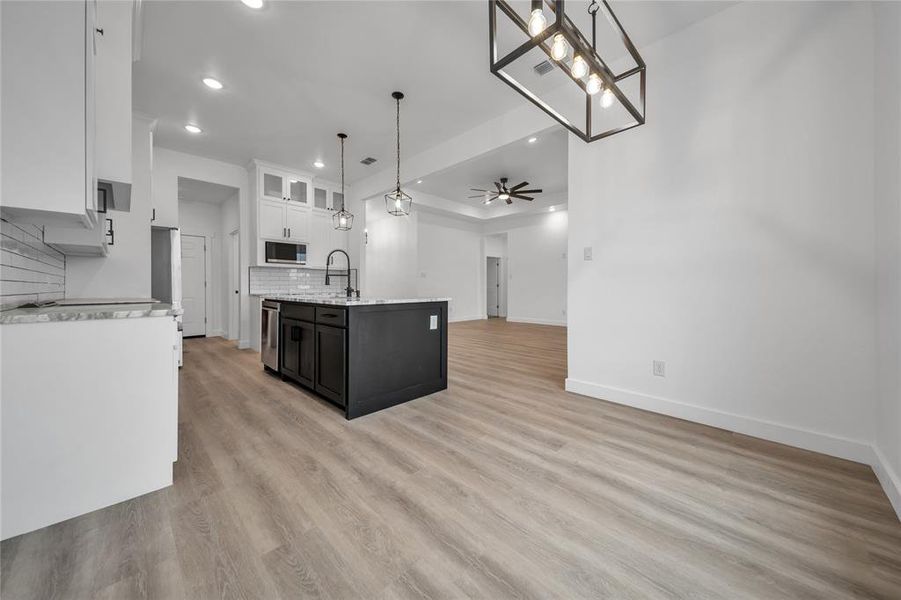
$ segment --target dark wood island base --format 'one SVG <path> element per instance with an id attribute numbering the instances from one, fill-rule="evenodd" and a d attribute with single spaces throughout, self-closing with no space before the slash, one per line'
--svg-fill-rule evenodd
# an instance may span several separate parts
<path id="1" fill-rule="evenodd" d="M 279 353 L 279 371 L 282 377 L 293 381 L 343 408 L 347 419 L 359 417 L 439 391 L 447 389 L 447 301 L 331 301 L 327 303 L 306 300 L 294 301 L 278 297 L 271 300 L 280 302 Z"/>

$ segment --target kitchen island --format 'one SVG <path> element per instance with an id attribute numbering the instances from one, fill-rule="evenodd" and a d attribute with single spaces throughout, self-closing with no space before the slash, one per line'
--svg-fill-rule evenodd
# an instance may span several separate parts
<path id="1" fill-rule="evenodd" d="M 278 347 L 278 365 L 276 370 L 283 378 L 293 381 L 325 398 L 343 409 L 347 419 L 352 419 L 430 394 L 447 388 L 447 318 L 448 298 L 414 298 L 408 299 L 323 297 L 267 295 L 263 297 L 267 306 L 279 305 L 277 336 L 269 335 L 269 344 Z"/>

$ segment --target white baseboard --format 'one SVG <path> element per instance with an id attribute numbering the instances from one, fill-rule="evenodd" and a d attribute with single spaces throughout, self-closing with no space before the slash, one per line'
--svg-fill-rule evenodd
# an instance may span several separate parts
<path id="1" fill-rule="evenodd" d="M 901 518 L 901 478 L 892 468 L 885 456 L 881 451 L 878 446 L 873 446 L 874 460 L 872 464 L 873 469 L 882 487 L 889 499 L 897 515 Z"/>
<path id="2" fill-rule="evenodd" d="M 788 445 L 870 465 L 874 462 L 873 447 L 868 443 L 745 416 L 719 411 L 682 402 L 623 389 L 567 378 L 565 389 L 572 392 L 670 416 Z"/>
<path id="3" fill-rule="evenodd" d="M 448 322 L 461 322 L 465 321 L 482 320 L 486 318 L 477 314 L 476 316 L 464 316 L 460 317 L 456 316 L 452 318 L 448 317 Z"/>
<path id="4" fill-rule="evenodd" d="M 238 348 L 241 349 L 246 349 L 250 348 L 250 341 L 248 340 L 244 339 L 238 341 Z"/>
<path id="5" fill-rule="evenodd" d="M 508 316 L 506 318 L 508 322 L 512 322 L 543 325 L 560 326 L 566 326 L 566 320 L 554 320 L 538 319 L 522 317 Z"/>
<path id="6" fill-rule="evenodd" d="M 212 330 L 205 335 L 208 337 L 226 337 L 225 332 L 221 330 L 217 329 L 218 330 Z"/>

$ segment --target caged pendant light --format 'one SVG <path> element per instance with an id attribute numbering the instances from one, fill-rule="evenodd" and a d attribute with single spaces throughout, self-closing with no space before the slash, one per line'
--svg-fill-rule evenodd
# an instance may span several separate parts
<path id="1" fill-rule="evenodd" d="M 409 195 L 402 191 L 400 183 L 400 147 L 399 110 L 400 100 L 404 98 L 404 93 L 396 91 L 391 94 L 396 102 L 396 159 L 397 163 L 396 180 L 396 189 L 385 195 L 386 207 L 388 213 L 394 216 L 405 216 L 410 214 L 413 199 Z"/>
<path id="2" fill-rule="evenodd" d="M 587 20 L 590 25 L 590 34 L 583 33 L 575 23 L 584 15 L 572 10 L 572 3 L 578 7 L 583 3 L 572 0 L 530 0 L 528 21 L 510 0 L 488 0 L 489 16 L 490 68 L 492 73 L 584 141 L 592 142 L 645 124 L 645 94 L 646 64 L 606 0 L 589 0 L 587 8 Z M 623 57 L 610 62 L 601 57 L 598 45 L 598 12 L 610 26 L 605 40 L 618 40 Z M 566 84 L 549 89 L 534 77 L 548 74 L 556 70 Z M 637 93 L 626 93 L 630 86 L 637 89 Z M 539 57 L 546 59 L 537 65 L 532 64 Z"/>
<path id="3" fill-rule="evenodd" d="M 333 221 L 335 230 L 347 231 L 351 229 L 353 224 L 354 215 L 345 209 L 345 181 L 344 158 L 344 142 L 348 136 L 344 133 L 338 133 L 337 136 L 339 138 L 340 150 L 341 180 L 341 201 L 340 210 L 333 214 Z"/>

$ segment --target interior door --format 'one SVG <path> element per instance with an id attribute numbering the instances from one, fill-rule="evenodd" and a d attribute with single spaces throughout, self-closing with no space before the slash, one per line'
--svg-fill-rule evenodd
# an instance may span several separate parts
<path id="1" fill-rule="evenodd" d="M 487 279 L 486 283 L 487 299 L 487 317 L 499 317 L 499 297 L 500 279 L 499 258 L 493 257 L 487 257 Z"/>
<path id="2" fill-rule="evenodd" d="M 229 312 L 228 339 L 233 340 L 239 338 L 240 318 L 240 292 L 239 288 L 240 274 L 240 250 L 239 231 L 237 230 L 230 234 L 230 258 L 228 266 L 229 280 Z"/>
<path id="3" fill-rule="evenodd" d="M 185 337 L 194 336 L 202 336 L 206 334 L 206 253 L 204 236 L 181 235 L 182 288 L 183 324 L 183 333 Z"/>

